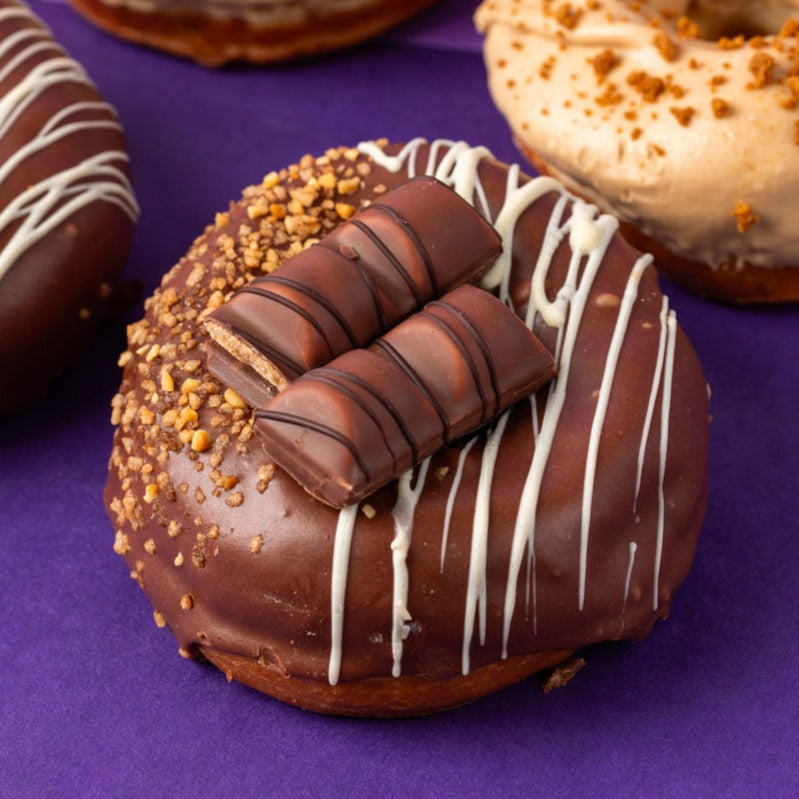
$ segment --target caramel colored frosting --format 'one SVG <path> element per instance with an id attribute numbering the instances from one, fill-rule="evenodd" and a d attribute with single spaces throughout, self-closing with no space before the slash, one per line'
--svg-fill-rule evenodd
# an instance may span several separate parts
<path id="1" fill-rule="evenodd" d="M 799 266 L 799 227 L 795 223 L 799 175 L 799 1 L 791 0 L 769 2 L 660 0 L 653 2 L 598 0 L 565 3 L 536 0 L 486 0 L 476 12 L 476 25 L 485 35 L 485 55 L 492 95 L 521 145 L 570 188 L 666 245 L 674 253 L 712 265 Z"/>

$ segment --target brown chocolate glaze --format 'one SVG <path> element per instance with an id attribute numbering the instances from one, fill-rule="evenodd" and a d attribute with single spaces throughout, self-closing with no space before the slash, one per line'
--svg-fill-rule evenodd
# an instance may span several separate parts
<path id="1" fill-rule="evenodd" d="M 156 608 L 156 622 L 168 625 L 186 655 L 204 653 L 243 680 L 303 706 L 334 713 L 408 714 L 459 704 L 525 674 L 517 658 L 570 650 L 598 641 L 642 638 L 666 612 L 692 561 L 706 503 L 707 393 L 703 373 L 684 333 L 673 330 L 669 394 L 656 391 L 647 437 L 647 393 L 657 369 L 663 299 L 652 267 L 640 274 L 598 438 L 584 566 L 584 602 L 580 604 L 581 525 L 587 460 L 612 342 L 637 254 L 618 235 L 612 238 L 588 291 L 567 370 L 562 363 L 549 400 L 537 402 L 534 420 L 527 402 L 502 419 L 504 434 L 459 441 L 437 453 L 412 481 L 394 481 L 368 498 L 357 513 L 349 552 L 337 686 L 331 685 L 333 559 L 340 513 L 312 499 L 293 479 L 270 463 L 252 430 L 250 408 L 207 373 L 200 320 L 232 291 L 275 265 L 270 249 L 284 260 L 303 238 L 337 226 L 335 189 L 320 191 L 307 213 L 318 222 L 301 235 L 286 236 L 285 221 L 269 215 L 254 227 L 246 209 L 275 200 L 274 190 L 256 186 L 194 244 L 152 297 L 143 320 L 132 327 L 122 385 L 113 402 L 113 421 L 118 424 L 105 496 L 116 535 L 115 546 Z M 283 188 L 300 188 L 331 172 L 338 178 L 360 177 L 359 189 L 345 199 L 357 207 L 405 180 L 405 170 L 390 171 L 355 149 L 337 149 L 318 159 L 307 157 L 279 175 Z M 503 620 L 514 529 L 525 480 L 537 448 L 542 451 L 559 386 L 567 386 L 541 482 L 529 570 L 525 551 L 503 660 Z M 513 233 L 509 295 L 523 313 L 549 220 L 562 195 L 550 191 L 523 211 Z M 465 634 L 471 617 L 472 546 L 480 477 L 496 446 L 496 464 L 487 494 L 488 532 L 485 554 L 485 636 Z M 399 659 L 393 654 L 395 562 L 396 519 L 398 513 L 407 547 L 407 630 Z M 505 201 L 509 169 L 486 156 L 477 165 L 493 220 Z M 560 236 L 544 286 L 551 300 L 565 280 L 571 259 L 569 236 Z M 390 708 L 368 704 L 371 680 L 395 680 Z M 558 331 L 537 320 L 535 332 L 553 354 L 559 346 Z M 435 704 L 413 693 L 420 683 L 439 685 Z M 422 145 L 411 156 L 418 174 L 424 172 L 430 149 Z M 459 476 L 451 522 L 444 542 L 447 502 Z M 415 509 L 397 500 L 419 487 Z M 644 437 L 640 487 L 636 493 L 638 453 Z M 495 677 L 471 687 L 484 668 Z M 450 145 L 436 145 L 435 159 L 442 159 Z M 542 660 L 525 661 L 532 672 Z M 414 524 L 409 543 L 407 516 Z"/>
<path id="2" fill-rule="evenodd" d="M 310 248 L 303 250 L 276 272 L 253 280 L 209 316 L 205 324 L 213 340 L 279 390 L 310 369 L 324 365 L 342 353 L 365 346 L 429 301 L 466 281 L 476 281 L 502 250 L 499 236 L 473 208 L 447 186 L 432 178 L 421 176 L 382 196 Z"/>
<path id="3" fill-rule="evenodd" d="M 103 102 L 81 68 L 66 57 L 44 26 L 22 4 L 0 1 L 0 42 L 7 45 L 13 35 L 15 43 L 3 51 L 0 69 L 15 63 L 0 82 L 0 96 L 6 107 L 0 131 L 0 208 L 12 219 L 0 227 L 0 412 L 15 411 L 43 394 L 54 376 L 66 367 L 117 298 L 119 278 L 130 246 L 136 206 L 129 183 L 123 134 L 112 108 Z M 51 191 L 59 194 L 53 203 L 48 202 Z"/>
<path id="4" fill-rule="evenodd" d="M 295 478 L 315 498 L 337 509 L 361 500 L 431 454 L 490 422 L 515 402 L 535 392 L 555 375 L 554 360 L 549 352 L 514 312 L 484 289 L 465 285 L 443 296 L 390 330 L 367 349 L 354 349 L 323 366 L 306 373 L 254 414 L 254 425 L 268 456 Z"/>
<path id="5" fill-rule="evenodd" d="M 219 12 L 225 8 L 213 8 L 215 0 L 195 4 L 198 8 L 175 11 L 171 0 L 153 3 L 153 9 L 146 10 L 104 0 L 71 0 L 71 4 L 90 21 L 109 32 L 128 40 L 194 60 L 206 66 L 215 67 L 231 61 L 245 60 L 260 63 L 269 63 L 319 54 L 354 44 L 382 32 L 433 4 L 436 0 L 365 0 L 359 4 L 331 4 L 326 12 L 304 10 L 303 0 L 267 5 L 272 13 L 271 22 L 258 24 L 232 12 L 229 19 Z M 287 12 L 281 17 L 280 10 Z"/>

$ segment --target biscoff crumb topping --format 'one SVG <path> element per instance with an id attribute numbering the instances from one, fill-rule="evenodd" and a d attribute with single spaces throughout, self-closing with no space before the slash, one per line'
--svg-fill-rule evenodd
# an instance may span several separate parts
<path id="1" fill-rule="evenodd" d="M 753 55 L 748 64 L 748 68 L 754 79 L 747 84 L 747 89 L 757 89 L 766 86 L 772 82 L 775 65 L 774 58 L 765 52 L 758 52 Z"/>
<path id="2" fill-rule="evenodd" d="M 663 79 L 650 75 L 642 70 L 637 70 L 630 73 L 627 77 L 627 82 L 633 89 L 639 93 L 645 102 L 655 102 L 666 89 L 666 85 Z"/>
<path id="3" fill-rule="evenodd" d="M 672 62 L 677 58 L 678 52 L 678 47 L 665 32 L 658 32 L 653 38 L 652 42 L 663 58 L 668 62 Z"/>
<path id="4" fill-rule="evenodd" d="M 146 316 L 128 327 L 128 347 L 118 360 L 124 371 L 121 388 L 111 402 L 111 422 L 118 427 L 110 467 L 117 481 L 108 504 L 115 522 L 114 551 L 129 558 L 132 551 L 184 568 L 187 558 L 194 569 L 203 570 L 225 542 L 225 534 L 209 518 L 218 501 L 233 509 L 244 505 L 250 492 L 256 497 L 266 491 L 277 473 L 276 465 L 267 462 L 258 469 L 255 479 L 246 480 L 239 460 L 250 455 L 254 443 L 250 409 L 241 396 L 212 377 L 204 367 L 204 318 L 237 290 L 265 272 L 269 272 L 340 224 L 372 197 L 363 195 L 364 180 L 371 172 L 371 162 L 354 149 L 332 149 L 319 159 L 307 156 L 286 169 L 268 173 L 260 183 L 244 190 L 242 200 L 218 215 L 164 279 L 166 285 L 145 302 Z M 195 468 L 174 485 L 167 462 L 178 453 Z M 195 532 L 189 532 L 193 520 L 177 522 L 169 506 L 179 498 L 194 510 Z M 185 593 L 179 604 L 184 611 L 194 607 L 197 594 Z M 144 560 L 133 569 L 134 579 L 143 581 Z M 374 190 L 374 197 L 386 191 L 385 186 Z M 170 610 L 160 610 L 166 622 Z M 184 547 L 188 534 L 195 539 Z"/>
<path id="5" fill-rule="evenodd" d="M 758 217 L 753 212 L 749 205 L 742 201 L 737 201 L 734 209 L 731 215 L 736 219 L 737 229 L 739 233 L 745 233 L 753 225 L 758 221 Z"/>
<path id="6" fill-rule="evenodd" d="M 561 3 L 554 9 L 550 9 L 545 5 L 545 12 L 554 17 L 558 24 L 570 30 L 575 28 L 583 14 L 583 9 L 574 6 L 570 3 Z"/>
<path id="7" fill-rule="evenodd" d="M 680 125 L 685 126 L 689 125 L 695 113 L 695 109 L 692 107 L 679 107 L 673 106 L 669 108 L 670 113 L 675 117 Z"/>
<path id="8" fill-rule="evenodd" d="M 588 61 L 593 68 L 599 81 L 602 82 L 611 71 L 620 64 L 621 60 L 617 53 L 610 49 L 605 49 Z"/>
<path id="9" fill-rule="evenodd" d="M 728 116 L 730 113 L 730 104 L 721 98 L 714 97 L 711 101 L 711 106 L 714 117 L 721 118 Z"/>

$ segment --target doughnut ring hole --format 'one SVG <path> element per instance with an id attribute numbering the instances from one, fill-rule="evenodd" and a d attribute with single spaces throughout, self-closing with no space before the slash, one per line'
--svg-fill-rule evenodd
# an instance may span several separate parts
<path id="1" fill-rule="evenodd" d="M 791 14 L 797 10 L 795 3 L 775 2 L 771 0 L 691 0 L 686 4 L 685 15 L 699 26 L 702 40 L 715 41 L 722 37 L 732 38 L 743 35 L 747 39 L 757 36 L 765 36 L 777 34 Z"/>

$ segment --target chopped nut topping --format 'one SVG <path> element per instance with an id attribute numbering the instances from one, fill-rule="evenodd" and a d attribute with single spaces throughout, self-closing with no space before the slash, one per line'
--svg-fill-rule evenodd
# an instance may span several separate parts
<path id="1" fill-rule="evenodd" d="M 376 509 L 371 505 L 367 503 L 362 504 L 360 509 L 364 516 L 368 519 L 373 519 L 376 515 Z"/>
<path id="2" fill-rule="evenodd" d="M 179 537 L 183 531 L 181 525 L 177 521 L 171 520 L 169 523 L 167 531 L 170 538 L 174 538 Z"/>
<path id="3" fill-rule="evenodd" d="M 260 552 L 264 544 L 264 540 L 262 535 L 259 534 L 251 538 L 250 543 L 250 551 L 252 554 L 256 554 Z"/>
<path id="4" fill-rule="evenodd" d="M 341 219 L 346 220 L 350 218 L 355 213 L 357 209 L 353 205 L 341 202 L 337 202 L 335 205 L 335 209 L 337 214 Z"/>
<path id="5" fill-rule="evenodd" d="M 193 598 L 191 594 L 186 594 L 181 597 L 180 601 L 180 605 L 181 609 L 186 610 L 190 610 L 194 607 L 194 602 Z"/>
<path id="6" fill-rule="evenodd" d="M 211 446 L 212 440 L 208 432 L 202 429 L 198 429 L 193 433 L 191 441 L 191 449 L 196 452 L 206 452 Z"/>
<path id="7" fill-rule="evenodd" d="M 244 501 L 244 497 L 241 492 L 237 492 L 230 495 L 225 499 L 226 504 L 230 507 L 237 507 L 241 505 Z"/>
<path id="8" fill-rule="evenodd" d="M 224 394 L 224 399 L 232 408 L 243 409 L 247 407 L 247 404 L 241 396 L 231 388 L 226 388 Z"/>
<path id="9" fill-rule="evenodd" d="M 128 536 L 120 530 L 116 530 L 115 539 L 113 547 L 114 551 L 121 556 L 130 551 L 130 545 Z"/>
<path id="10" fill-rule="evenodd" d="M 360 187 L 360 179 L 356 177 L 351 177 L 353 178 L 342 179 L 337 182 L 337 190 L 339 194 L 348 195 L 355 193 Z"/>
<path id="11" fill-rule="evenodd" d="M 158 628 L 164 628 L 166 625 L 166 621 L 164 616 L 159 610 L 154 610 L 153 615 L 155 623 Z"/>

